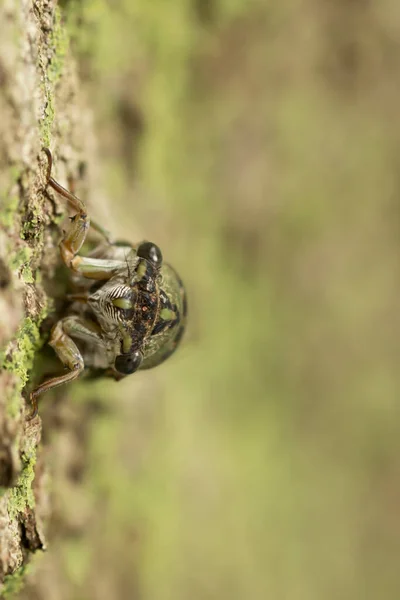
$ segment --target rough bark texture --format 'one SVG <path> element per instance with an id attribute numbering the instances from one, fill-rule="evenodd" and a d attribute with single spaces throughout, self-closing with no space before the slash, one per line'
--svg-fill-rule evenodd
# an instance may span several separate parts
<path id="1" fill-rule="evenodd" d="M 17 587 L 32 553 L 46 547 L 46 526 L 51 510 L 47 480 L 47 458 L 52 449 L 43 450 L 39 448 L 42 426 L 40 415 L 31 421 L 26 420 L 30 408 L 26 400 L 33 383 L 30 376 L 35 353 L 43 344 L 55 311 L 53 293 L 56 268 L 59 263 L 58 243 L 60 238 L 60 224 L 66 208 L 61 201 L 45 189 L 46 157 L 40 148 L 50 146 L 55 157 L 57 178 L 65 183 L 70 176 L 77 179 L 82 171 L 83 142 L 87 139 L 86 113 L 80 102 L 75 66 L 68 49 L 68 41 L 55 0 L 5 0 L 0 5 L 0 189 L 1 193 L 0 232 L 0 345 L 2 366 L 0 376 L 0 593 L 6 597 Z"/>

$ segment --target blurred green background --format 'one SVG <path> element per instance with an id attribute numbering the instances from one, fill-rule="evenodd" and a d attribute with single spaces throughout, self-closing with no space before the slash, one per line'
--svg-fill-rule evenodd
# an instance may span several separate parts
<path id="1" fill-rule="evenodd" d="M 116 384 L 83 387 L 80 396 L 100 394 L 106 411 L 92 427 L 89 469 L 85 476 L 86 523 L 84 536 L 70 536 L 59 548 L 65 579 L 61 587 L 65 598 L 139 598 L 145 600 L 245 600 L 398 599 L 400 595 L 400 326 L 398 304 L 400 285 L 400 76 L 400 4 L 391 0 L 301 0 L 169 0 L 90 0 L 83 2 L 62 3 L 82 77 L 84 93 L 92 106 L 102 167 L 99 187 L 110 201 L 99 217 L 121 237 L 134 240 L 145 237 L 156 241 L 187 284 L 190 315 L 187 335 L 177 355 L 161 367 Z M 68 492 L 62 501 L 72 503 Z"/>

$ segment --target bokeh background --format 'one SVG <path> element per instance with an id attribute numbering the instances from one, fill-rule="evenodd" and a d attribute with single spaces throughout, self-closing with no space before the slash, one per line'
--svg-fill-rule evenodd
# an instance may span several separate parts
<path id="1" fill-rule="evenodd" d="M 103 408 L 92 423 L 88 444 L 89 463 L 74 489 L 58 490 L 60 505 L 68 506 L 80 525 L 55 546 L 53 557 L 37 561 L 51 598 L 137 598 L 143 600 L 263 600 L 398 599 L 400 595 L 400 326 L 398 302 L 400 289 L 400 4 L 392 0 L 281 0 L 150 0 L 69 0 L 61 4 L 81 73 L 82 91 L 93 110 L 100 163 L 96 184 L 109 202 L 93 210 L 119 237 L 135 240 L 144 237 L 155 240 L 185 281 L 189 296 L 189 327 L 180 351 L 159 369 L 139 374 L 119 384 L 84 385 L 74 394 L 77 405 L 97 396 Z M 56 554 L 62 576 L 53 567 Z"/>

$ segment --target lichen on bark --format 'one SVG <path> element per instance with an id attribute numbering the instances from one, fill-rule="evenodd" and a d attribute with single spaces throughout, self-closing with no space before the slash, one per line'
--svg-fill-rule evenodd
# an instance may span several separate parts
<path id="1" fill-rule="evenodd" d="M 31 553 L 46 546 L 46 520 L 50 511 L 46 480 L 46 462 L 39 448 L 41 436 L 41 419 L 27 420 L 30 408 L 27 402 L 28 390 L 35 353 L 44 343 L 46 332 L 42 327 L 44 319 L 55 311 L 51 295 L 52 280 L 59 261 L 58 246 L 60 235 L 59 223 L 65 209 L 58 199 L 45 189 L 47 163 L 41 147 L 50 146 L 57 160 L 58 177 L 77 176 L 84 143 L 85 111 L 81 110 L 75 66 L 68 47 L 68 38 L 56 0 L 4 0 L 0 5 L 0 171 L 0 476 L 0 595 L 9 595 L 14 588 L 13 577 L 21 581 Z"/>

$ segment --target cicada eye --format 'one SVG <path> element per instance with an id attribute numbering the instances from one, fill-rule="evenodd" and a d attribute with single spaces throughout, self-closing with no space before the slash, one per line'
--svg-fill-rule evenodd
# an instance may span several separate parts
<path id="1" fill-rule="evenodd" d="M 120 373 L 124 375 L 128 375 L 133 373 L 138 370 L 141 364 L 143 358 L 140 351 L 136 351 L 132 353 L 122 354 L 117 356 L 115 360 L 115 369 Z"/>
<path id="2" fill-rule="evenodd" d="M 137 249 L 137 256 L 145 259 L 151 262 L 154 266 L 158 268 L 161 266 L 163 258 L 160 248 L 152 242 L 142 242 Z"/>

